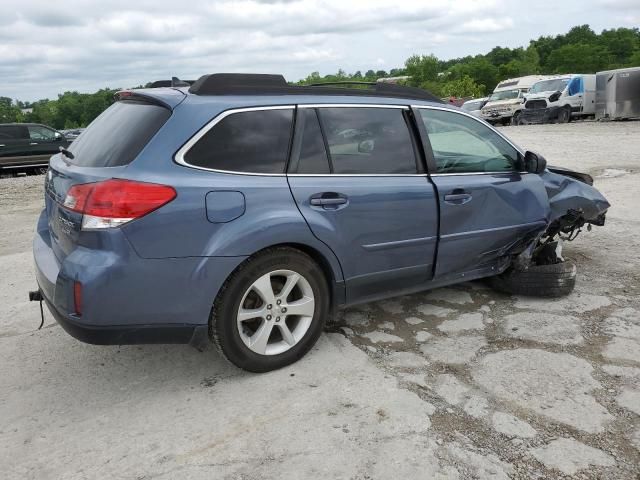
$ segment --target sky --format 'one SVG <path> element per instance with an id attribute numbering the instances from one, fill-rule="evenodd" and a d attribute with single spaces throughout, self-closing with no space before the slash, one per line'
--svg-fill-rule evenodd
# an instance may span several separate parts
<path id="1" fill-rule="evenodd" d="M 296 81 L 316 70 L 322 75 L 336 72 L 340 68 L 349 72 L 399 68 L 411 54 L 432 54 L 444 59 L 486 53 L 496 45 L 508 47 L 526 46 L 531 38 L 564 33 L 574 25 L 589 24 L 597 33 L 605 28 L 640 27 L 640 0 L 431 0 L 427 1 L 387 0 L 198 0 L 189 2 L 172 0 L 104 0 L 92 2 L 77 0 L 3 0 L 0 21 L 0 95 L 31 101 L 43 98 L 53 98 L 65 91 L 93 92 L 100 88 L 126 88 L 173 76 L 193 80 L 206 73 L 225 72 L 282 73 L 289 81 Z"/>

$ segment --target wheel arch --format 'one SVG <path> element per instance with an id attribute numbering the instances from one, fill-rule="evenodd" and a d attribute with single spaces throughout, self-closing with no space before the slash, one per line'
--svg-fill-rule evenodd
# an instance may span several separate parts
<path id="1" fill-rule="evenodd" d="M 268 250 L 281 247 L 291 248 L 299 251 L 309 256 L 313 261 L 317 263 L 324 275 L 330 294 L 330 305 L 332 310 L 334 310 L 346 302 L 346 297 L 345 286 L 341 266 L 332 251 L 324 252 L 314 246 L 308 244 L 296 242 L 283 242 L 266 246 L 255 251 L 231 272 L 227 278 L 231 277 L 246 261 Z"/>

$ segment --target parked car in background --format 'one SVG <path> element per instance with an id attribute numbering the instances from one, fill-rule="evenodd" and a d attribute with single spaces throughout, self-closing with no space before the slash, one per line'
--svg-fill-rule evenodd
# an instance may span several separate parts
<path id="1" fill-rule="evenodd" d="M 75 140 L 84 130 L 84 128 L 74 128 L 76 129 L 71 129 L 61 130 L 61 132 L 65 137 L 66 138 L 70 140 Z"/>
<path id="2" fill-rule="evenodd" d="M 640 66 L 636 67 L 615 70 L 598 72 L 596 76 L 596 120 L 619 120 L 636 118 L 640 118 Z"/>
<path id="3" fill-rule="evenodd" d="M 557 296 L 569 293 L 575 285 L 575 264 L 562 261 L 560 238 L 572 239 L 585 224 L 603 225 L 609 203 L 592 185 L 589 175 L 547 167 L 543 157 L 521 149 L 485 122 L 418 89 L 378 82 L 373 89 L 288 85 L 281 75 L 212 74 L 203 76 L 190 87 L 120 91 L 115 102 L 67 150 L 53 156 L 45 182 L 45 207 L 38 220 L 33 246 L 39 291 L 30 292 L 33 300 L 43 299 L 64 330 L 83 341 L 100 344 L 155 343 L 215 343 L 227 360 L 255 373 L 276 369 L 298 360 L 314 345 L 331 313 L 337 308 L 485 277 L 494 277 L 496 287 L 513 293 Z"/>
<path id="4" fill-rule="evenodd" d="M 45 173 L 47 169 L 51 155 L 58 153 L 60 147 L 66 148 L 70 142 L 62 133 L 44 125 L 28 123 L 12 123 L 8 124 L 0 124 L 0 173 L 7 174 L 22 172 L 33 173 Z"/>
<path id="5" fill-rule="evenodd" d="M 595 94 L 596 74 L 570 74 L 551 77 L 534 84 L 525 97 L 524 109 L 522 109 L 518 118 L 514 120 L 514 124 L 535 123 L 547 123 L 551 122 L 568 123 L 572 118 L 592 116 L 595 114 Z"/>
<path id="6" fill-rule="evenodd" d="M 501 124 L 505 125 L 517 120 L 523 106 L 524 96 L 528 92 L 530 87 L 538 81 L 545 79 L 547 76 L 537 75 L 532 75 L 505 80 L 499 83 L 490 96 L 486 105 L 482 108 L 481 113 L 483 119 L 492 124 Z"/>
<path id="7" fill-rule="evenodd" d="M 461 107 L 463 110 L 478 118 L 482 118 L 481 110 L 487 102 L 489 97 L 484 97 L 482 98 L 478 98 L 469 100 L 463 103 Z"/>

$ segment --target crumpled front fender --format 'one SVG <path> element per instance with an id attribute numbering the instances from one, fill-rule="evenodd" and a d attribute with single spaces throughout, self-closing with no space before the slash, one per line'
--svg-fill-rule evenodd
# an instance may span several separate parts
<path id="1" fill-rule="evenodd" d="M 609 209 L 610 204 L 604 196 L 594 187 L 577 179 L 547 170 L 540 175 L 543 181 L 548 195 L 551 212 L 551 222 L 565 215 L 571 210 L 582 212 L 582 216 L 587 222 L 596 220 Z"/>

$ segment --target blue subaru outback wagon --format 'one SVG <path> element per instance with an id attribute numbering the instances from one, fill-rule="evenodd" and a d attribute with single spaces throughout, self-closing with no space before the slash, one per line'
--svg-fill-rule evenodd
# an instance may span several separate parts
<path id="1" fill-rule="evenodd" d="M 573 238 L 585 224 L 603 225 L 608 204 L 586 174 L 549 167 L 540 155 L 520 149 L 490 125 L 417 89 L 381 83 L 364 88 L 337 86 L 289 86 L 281 75 L 212 74 L 203 76 L 191 86 L 121 91 L 116 101 L 67 148 L 52 157 L 45 181 L 45 208 L 39 218 L 33 246 L 38 287 L 33 298 L 43 300 L 64 329 L 79 340 L 99 344 L 215 342 L 225 357 L 243 369 L 262 373 L 292 363 L 305 354 L 318 339 L 327 318 L 336 308 L 484 277 L 493 277 L 494 286 L 510 292 L 555 295 L 569 293 L 575 281 L 575 265 L 562 259 L 559 241 Z"/>

